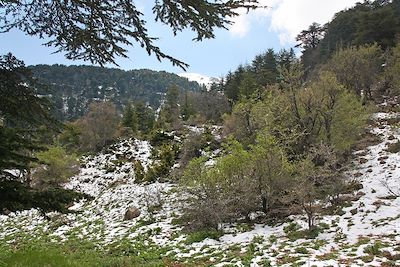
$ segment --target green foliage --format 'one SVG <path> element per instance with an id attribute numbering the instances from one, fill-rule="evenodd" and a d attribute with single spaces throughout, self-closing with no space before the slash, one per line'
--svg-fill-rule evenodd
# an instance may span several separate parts
<path id="1" fill-rule="evenodd" d="M 153 131 L 152 132 L 148 138 L 149 138 L 149 141 L 153 147 L 159 146 L 165 143 L 167 143 L 171 142 L 174 138 L 172 134 L 169 134 L 164 131 L 160 129 L 157 129 Z"/>
<path id="2" fill-rule="evenodd" d="M 230 111 L 230 105 L 226 96 L 222 94 L 216 89 L 208 91 L 192 92 L 186 92 L 184 97 L 181 101 L 182 111 L 181 111 L 183 118 L 190 124 L 201 124 L 207 122 L 218 123 L 221 121 L 223 114 L 224 114 Z"/>
<path id="3" fill-rule="evenodd" d="M 179 146 L 176 144 L 162 144 L 162 145 L 153 149 L 153 152 L 155 152 L 155 155 L 153 155 L 155 162 L 152 166 L 150 166 L 146 174 L 145 179 L 146 181 L 151 182 L 155 181 L 160 178 L 167 178 L 169 175 L 177 157 L 179 153 Z"/>
<path id="4" fill-rule="evenodd" d="M 290 241 L 294 241 L 300 239 L 314 239 L 319 236 L 320 230 L 318 227 L 313 227 L 315 228 L 304 230 L 295 229 L 297 230 L 291 230 L 287 232 L 285 232 Z M 308 253 L 307 249 L 306 251 L 303 250 L 301 251 L 306 253 L 303 254 L 307 254 Z M 301 253 L 302 252 L 297 252 L 297 253 Z"/>
<path id="5" fill-rule="evenodd" d="M 183 182 L 190 187 L 190 192 L 194 195 L 193 206 L 188 208 L 186 214 L 192 228 L 202 228 L 206 227 L 217 229 L 219 224 L 226 221 L 233 221 L 243 216 L 247 218 L 252 211 L 258 211 L 271 212 L 283 203 L 279 200 L 285 193 L 288 186 L 289 172 L 290 167 L 283 152 L 272 137 L 260 136 L 256 145 L 251 147 L 251 151 L 246 151 L 241 144 L 236 141 L 229 142 L 224 148 L 226 155 L 220 158 L 213 167 L 204 166 L 205 158 L 199 158 L 192 160 L 186 168 L 183 178 Z"/>
<path id="6" fill-rule="evenodd" d="M 354 92 L 358 95 L 363 95 L 369 99 L 371 96 L 371 86 L 377 81 L 379 72 L 381 71 L 382 59 L 382 52 L 380 48 L 376 43 L 372 45 L 368 45 L 357 47 L 352 47 L 340 49 L 336 52 L 328 62 L 326 68 L 334 73 L 338 81 L 342 84 L 349 90 Z"/>
<path id="7" fill-rule="evenodd" d="M 327 61 L 335 52 L 339 48 L 343 48 L 356 45 L 357 46 L 370 45 L 376 43 L 384 50 L 394 46 L 396 41 L 396 36 L 400 31 L 400 7 L 397 1 L 376 0 L 372 1 L 359 2 L 353 7 L 336 13 L 332 20 L 325 25 L 325 34 L 316 47 L 310 46 L 303 51 L 302 60 L 307 69 L 312 68 Z"/>
<path id="8" fill-rule="evenodd" d="M 131 129 L 134 134 L 137 130 L 138 119 L 136 115 L 135 116 L 134 107 L 130 104 L 129 104 L 125 107 L 123 115 L 122 122 L 121 122 L 123 127 L 126 127 Z"/>
<path id="9" fill-rule="evenodd" d="M 43 190 L 39 190 L 33 189 L 27 185 L 16 181 L 4 181 L 0 183 L 0 210 L 8 209 L 9 211 L 25 210 L 33 208 L 37 208 L 45 212 L 53 211 L 68 212 L 68 208 L 70 204 L 83 197 L 89 199 L 92 197 L 69 190 L 58 188 L 51 188 Z"/>
<path id="10" fill-rule="evenodd" d="M 231 72 L 228 73 L 219 89 L 222 90 L 229 100 L 234 103 L 241 99 L 250 97 L 259 98 L 262 93 L 264 87 L 274 84 L 282 78 L 279 73 L 279 68 L 286 68 L 296 61 L 293 49 L 289 50 L 283 50 L 277 53 L 272 49 L 269 49 L 264 53 L 257 55 L 253 61 L 252 64 L 244 66 L 240 65 L 233 73 Z"/>
<path id="11" fill-rule="evenodd" d="M 181 152 L 179 156 L 179 160 L 180 168 L 184 168 L 189 162 L 191 160 L 194 158 L 200 157 L 202 151 L 212 151 L 218 148 L 219 146 L 218 142 L 215 139 L 212 133 L 210 128 L 206 127 L 202 134 L 197 134 L 193 133 L 189 134 L 182 145 Z"/>
<path id="12" fill-rule="evenodd" d="M 364 253 L 366 253 L 371 255 L 378 256 L 382 253 L 381 248 L 383 247 L 381 242 L 375 242 L 374 244 L 367 246 L 364 249 Z"/>
<path id="13" fill-rule="evenodd" d="M 149 133 L 153 129 L 155 121 L 155 116 L 151 107 L 145 106 L 143 102 L 136 102 L 133 104 L 128 104 L 125 108 L 122 120 L 122 126 L 129 129 L 134 134 L 138 134 L 145 135 Z"/>
<path id="14" fill-rule="evenodd" d="M 387 61 L 387 64 L 384 71 L 384 77 L 389 84 L 391 93 L 394 95 L 398 95 L 400 91 L 400 74 L 399 76 L 400 70 L 400 41 L 391 51 L 390 55 Z"/>
<path id="15" fill-rule="evenodd" d="M 45 164 L 36 169 L 34 173 L 34 181 L 35 186 L 41 187 L 45 187 L 49 186 L 54 187 L 58 186 L 63 183 L 67 182 L 70 177 L 78 173 L 79 169 L 79 163 L 75 155 L 68 155 L 65 150 L 61 147 L 51 147 L 46 151 L 40 152 L 36 154 L 37 158 L 38 158 L 40 163 Z"/>
<path id="16" fill-rule="evenodd" d="M 151 107 L 147 106 L 142 102 L 136 102 L 134 106 L 135 110 L 135 115 L 137 118 L 138 123 L 138 127 L 137 128 L 140 133 L 145 135 L 149 133 L 153 128 L 155 123 L 155 115 L 153 110 Z"/>
<path id="17" fill-rule="evenodd" d="M 4 169 L 18 169 L 23 170 L 29 168 L 29 163 L 35 159 L 32 156 L 33 151 L 41 149 L 40 131 L 44 126 L 49 134 L 51 139 L 52 131 L 57 125 L 55 121 L 50 114 L 50 102 L 48 98 L 43 96 L 46 94 L 43 86 L 35 81 L 30 70 L 26 68 L 23 62 L 17 59 L 11 53 L 0 57 L 0 160 L 0 176 Z"/>
<path id="18" fill-rule="evenodd" d="M 164 266 L 167 257 L 162 255 L 167 251 L 153 244 L 147 244 L 143 239 L 139 239 L 134 242 L 123 240 L 116 245 L 110 245 L 105 248 L 100 249 L 97 244 L 89 241 L 68 241 L 62 244 L 47 242 L 44 240 L 25 242 L 16 246 L 11 249 L 7 246 L 1 246 L 2 252 L 0 255 L 0 263 L 4 266 L 29 266 L 36 267 L 49 266 L 72 267 L 89 267 L 93 266 L 108 267 L 125 267 L 148 266 Z"/>
<path id="19" fill-rule="evenodd" d="M 311 24 L 307 30 L 303 30 L 296 38 L 296 41 L 301 42 L 295 47 L 301 47 L 306 50 L 308 49 L 312 49 L 317 47 L 323 37 L 325 29 L 319 24 L 315 22 Z"/>
<path id="20" fill-rule="evenodd" d="M 181 123 L 180 116 L 181 112 L 180 110 L 180 106 L 178 102 L 180 93 L 180 90 L 175 84 L 168 89 L 166 93 L 165 103 L 162 105 L 157 122 L 162 129 L 169 130 L 174 130 L 179 129 Z"/>
<path id="21" fill-rule="evenodd" d="M 332 124 L 332 146 L 336 148 L 339 152 L 340 151 L 348 152 L 359 138 L 360 138 L 360 134 L 365 127 L 369 116 L 371 112 L 371 108 L 368 106 L 362 105 L 361 101 L 357 98 L 355 94 L 351 92 L 345 91 L 339 97 L 337 105 L 333 111 L 335 114 Z"/>
<path id="22" fill-rule="evenodd" d="M 185 243 L 189 245 L 190 244 L 203 241 L 204 239 L 208 238 L 216 240 L 220 240 L 218 239 L 224 234 L 220 231 L 212 230 L 204 230 L 202 231 L 198 231 L 190 233 L 188 235 L 185 241 Z"/>
<path id="23" fill-rule="evenodd" d="M 137 182 L 139 183 L 145 180 L 146 174 L 143 166 L 139 160 L 136 160 L 134 163 L 134 167 L 133 165 L 135 176 L 135 182 Z"/>
<path id="24" fill-rule="evenodd" d="M 58 136 L 58 142 L 68 151 L 75 151 L 79 149 L 80 145 L 80 141 L 81 129 L 77 124 L 78 123 L 66 123 L 64 126 L 63 130 Z"/>

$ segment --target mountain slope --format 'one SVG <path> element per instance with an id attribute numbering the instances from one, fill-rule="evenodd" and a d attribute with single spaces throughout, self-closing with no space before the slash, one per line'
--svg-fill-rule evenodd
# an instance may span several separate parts
<path id="1" fill-rule="evenodd" d="M 162 71 L 159 72 L 145 69 L 125 71 L 124 70 L 86 66 L 43 65 L 29 66 L 35 77 L 37 77 L 39 82 L 49 85 L 49 92 L 44 92 L 47 96 L 49 93 L 56 107 L 57 116 L 62 119 L 73 119 L 82 116 L 87 110 L 88 104 L 93 101 L 100 100 L 109 100 L 115 103 L 120 109 L 129 101 L 142 101 L 157 109 L 163 96 L 171 85 L 176 85 L 182 90 L 200 90 L 200 84 L 190 81 L 175 74 L 169 73 Z"/>
<path id="2" fill-rule="evenodd" d="M 178 75 L 181 77 L 187 78 L 190 81 L 196 82 L 201 85 L 203 85 L 208 89 L 211 87 L 212 83 L 216 83 L 220 80 L 218 78 L 210 77 L 208 77 L 208 76 L 196 73 L 179 73 Z"/>
<path id="3" fill-rule="evenodd" d="M 141 246 L 159 251 L 161 257 L 178 264 L 169 266 L 364 266 L 400 266 L 400 236 L 398 232 L 400 228 L 400 154 L 387 151 L 400 141 L 399 121 L 400 113 L 378 113 L 373 116 L 370 133 L 381 140 L 354 153 L 354 169 L 348 173 L 349 178 L 358 180 L 362 186 L 359 191 L 346 195 L 349 201 L 337 215 L 320 215 L 318 222 L 320 229 L 319 235 L 313 239 L 306 239 L 301 233 L 307 226 L 305 217 L 300 215 L 291 216 L 291 222 L 273 226 L 262 224 L 228 224 L 223 226 L 223 235 L 214 239 L 184 234 L 181 227 L 178 223 L 187 194 L 181 191 L 178 186 L 170 183 L 135 184 L 132 168 L 134 160 L 140 160 L 145 167 L 151 164 L 150 153 L 151 147 L 147 141 L 126 140 L 97 155 L 84 158 L 80 174 L 72 178 L 65 186 L 94 196 L 94 201 L 83 200 L 69 209 L 75 213 L 64 215 L 54 213 L 48 214 L 51 220 L 46 220 L 42 214 L 35 210 L 19 212 L 0 216 L 0 242 L 12 242 L 25 234 L 34 240 L 41 236 L 49 236 L 56 242 L 78 238 L 92 241 L 102 248 L 108 249 L 125 244 L 126 254 L 130 250 L 142 252 Z M 124 220 L 124 214 L 129 207 L 136 207 L 140 209 L 140 216 L 132 220 Z"/>

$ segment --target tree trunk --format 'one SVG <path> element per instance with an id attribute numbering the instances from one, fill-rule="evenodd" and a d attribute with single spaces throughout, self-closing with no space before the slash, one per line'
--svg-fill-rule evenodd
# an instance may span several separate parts
<path id="1" fill-rule="evenodd" d="M 268 210 L 267 207 L 267 199 L 266 197 L 262 197 L 262 211 L 266 214 Z"/>

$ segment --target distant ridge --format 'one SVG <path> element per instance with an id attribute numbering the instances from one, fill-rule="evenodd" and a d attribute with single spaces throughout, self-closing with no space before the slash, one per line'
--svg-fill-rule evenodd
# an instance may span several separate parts
<path id="1" fill-rule="evenodd" d="M 83 115 L 87 110 L 88 105 L 94 101 L 111 101 L 115 103 L 120 110 L 130 101 L 141 101 L 155 108 L 159 106 L 163 96 L 171 85 L 176 85 L 182 90 L 200 90 L 201 86 L 197 82 L 186 79 L 175 74 L 162 71 L 155 71 L 146 69 L 125 71 L 113 68 L 105 68 L 90 66 L 41 65 L 29 66 L 35 76 L 40 82 L 49 86 L 49 91 L 44 94 L 50 95 L 55 106 L 55 112 L 57 117 L 62 120 L 68 120 L 75 119 Z"/>

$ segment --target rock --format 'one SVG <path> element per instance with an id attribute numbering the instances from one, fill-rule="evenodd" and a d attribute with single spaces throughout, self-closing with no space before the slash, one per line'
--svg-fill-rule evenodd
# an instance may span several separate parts
<path id="1" fill-rule="evenodd" d="M 2 212 L 4 215 L 8 215 L 12 212 L 6 208 L 3 208 Z"/>
<path id="2" fill-rule="evenodd" d="M 388 157 L 386 154 L 386 156 L 382 156 L 378 158 L 378 161 L 383 161 L 389 158 Z"/>
<path id="3" fill-rule="evenodd" d="M 131 220 L 138 217 L 141 213 L 139 209 L 135 207 L 129 207 L 126 211 L 124 217 L 124 221 L 127 220 Z"/>
<path id="4" fill-rule="evenodd" d="M 388 140 L 394 140 L 395 139 L 394 135 L 390 135 L 388 138 Z"/>
<path id="5" fill-rule="evenodd" d="M 366 195 L 366 193 L 361 191 L 357 192 L 356 196 L 361 196 L 359 197 Z"/>
<path id="6" fill-rule="evenodd" d="M 366 164 L 364 163 L 368 162 L 368 160 L 364 158 L 360 158 L 359 161 L 360 164 Z"/>

